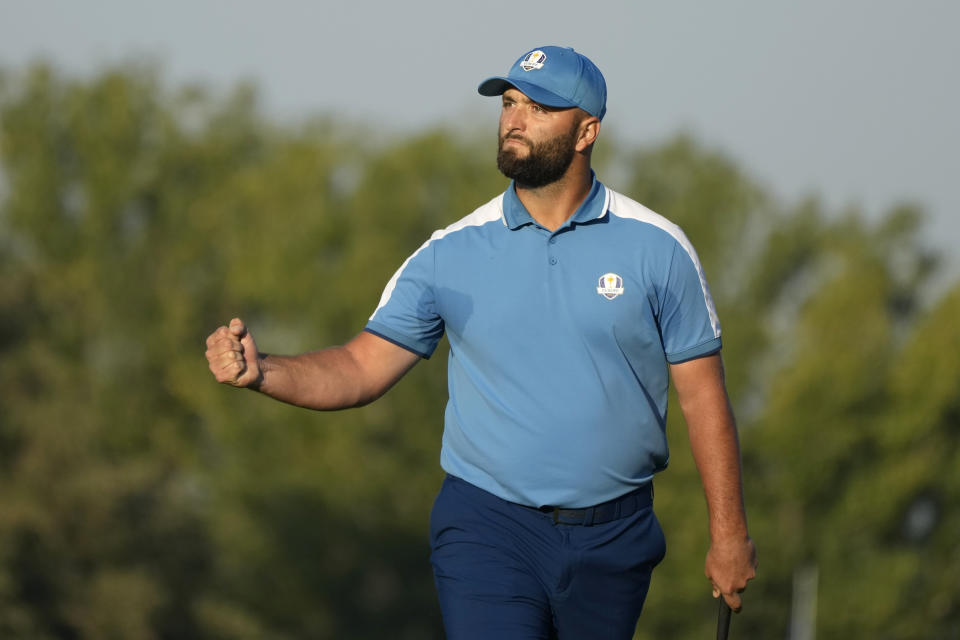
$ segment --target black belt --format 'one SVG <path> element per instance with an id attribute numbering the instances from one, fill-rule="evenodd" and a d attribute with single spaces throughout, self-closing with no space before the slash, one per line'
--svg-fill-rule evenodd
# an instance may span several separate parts
<path id="1" fill-rule="evenodd" d="M 653 501 L 653 486 L 651 482 L 618 498 L 591 507 L 575 509 L 546 506 L 530 508 L 552 516 L 554 524 L 575 525 L 587 526 L 601 524 L 629 516 L 640 510 L 651 506 Z"/>

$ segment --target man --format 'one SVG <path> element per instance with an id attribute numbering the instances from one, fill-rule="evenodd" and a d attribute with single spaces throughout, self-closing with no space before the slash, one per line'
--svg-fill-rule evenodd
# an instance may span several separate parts
<path id="1" fill-rule="evenodd" d="M 220 382 L 252 388 L 282 401 L 322 411 L 357 406 L 376 400 L 422 358 L 429 357 L 445 331 L 450 341 L 448 401 L 440 462 L 448 474 L 431 514 L 431 558 L 446 630 L 449 638 L 632 638 L 653 570 L 664 554 L 664 537 L 652 509 L 652 476 L 667 465 L 665 429 L 668 376 L 673 377 L 707 498 L 711 544 L 704 568 L 715 592 L 735 609 L 756 565 L 743 507 L 737 435 L 723 380 L 719 322 L 696 254 L 681 230 L 658 215 L 600 184 L 589 163 L 606 108 L 606 81 L 590 60 L 570 48 L 540 47 L 519 58 L 506 77 L 489 78 L 478 87 L 481 95 L 502 96 L 497 167 L 513 181 L 505 193 L 433 236 L 396 271 L 364 331 L 344 346 L 292 357 L 260 354 L 248 329 L 237 318 L 207 338 L 209 367 Z"/>

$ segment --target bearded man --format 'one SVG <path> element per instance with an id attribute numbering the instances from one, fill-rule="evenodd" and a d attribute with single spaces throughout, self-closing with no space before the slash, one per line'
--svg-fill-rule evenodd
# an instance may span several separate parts
<path id="1" fill-rule="evenodd" d="M 429 358 L 444 333 L 449 337 L 449 399 L 445 414 L 440 465 L 448 473 L 431 513 L 431 560 L 447 636 L 455 639 L 632 638 L 654 570 L 665 553 L 664 537 L 653 510 L 653 476 L 667 465 L 666 415 L 669 378 L 673 379 L 705 491 L 711 540 L 704 569 L 714 591 L 735 610 L 756 566 L 755 549 L 747 531 L 737 434 L 723 379 L 719 322 L 697 254 L 682 231 L 663 217 L 600 183 L 591 168 L 591 155 L 606 109 L 606 83 L 592 61 L 570 48 L 546 46 L 524 53 L 506 75 L 487 79 L 478 86 L 481 95 L 501 97 L 497 164 L 511 182 L 507 190 L 459 221 L 435 233 L 394 273 L 364 331 L 345 345 L 298 356 L 261 355 L 245 323 L 236 318 L 210 335 L 206 357 L 217 381 L 258 391 L 285 402 L 323 411 L 359 406 L 377 399 L 421 359 Z"/>

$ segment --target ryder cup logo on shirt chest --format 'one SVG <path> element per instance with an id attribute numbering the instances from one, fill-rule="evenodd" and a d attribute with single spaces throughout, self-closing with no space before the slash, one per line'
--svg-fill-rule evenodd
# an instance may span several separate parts
<path id="1" fill-rule="evenodd" d="M 614 273 L 607 273 L 600 276 L 597 289 L 597 293 L 611 301 L 624 293 L 623 280 L 620 276 Z"/>

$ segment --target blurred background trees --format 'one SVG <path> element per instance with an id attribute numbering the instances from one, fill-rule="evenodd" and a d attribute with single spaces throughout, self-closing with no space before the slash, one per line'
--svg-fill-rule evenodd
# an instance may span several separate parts
<path id="1" fill-rule="evenodd" d="M 286 354 L 344 342 L 362 328 L 392 273 L 434 230 L 455 221 L 506 187 L 493 162 L 493 123 L 478 123 L 474 131 L 429 131 L 402 138 L 318 118 L 291 126 L 266 120 L 250 86 L 221 97 L 194 87 L 166 88 L 154 68 L 127 67 L 76 80 L 40 64 L 0 78 L 0 638 L 436 638 L 442 635 L 428 559 L 427 520 L 442 474 L 437 461 L 446 391 L 445 345 L 376 404 L 349 412 L 311 413 L 216 385 L 203 358 L 206 333 L 236 315 L 244 316 L 264 350 Z M 701 255 L 721 315 L 729 386 L 740 424 L 750 524 L 760 552 L 761 570 L 733 624 L 744 638 L 789 638 L 798 583 L 816 608 L 806 620 L 822 638 L 951 638 L 960 625 L 960 437 L 960 284 L 931 289 L 938 262 L 920 240 L 922 208 L 896 204 L 878 221 L 856 210 L 828 211 L 815 199 L 785 205 L 739 170 L 735 162 L 683 135 L 646 148 L 621 148 L 612 131 L 600 141 L 600 178 L 683 226 Z M 668 557 L 657 571 L 637 638 L 708 638 L 717 611 L 701 569 L 707 542 L 705 508 L 678 411 L 670 418 L 671 466 L 657 484 L 657 508 L 668 537 Z"/>

